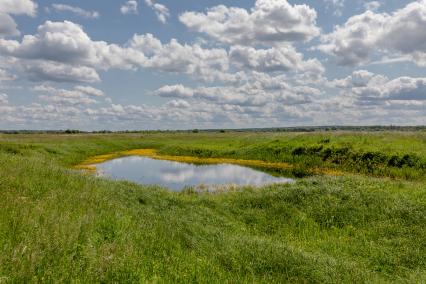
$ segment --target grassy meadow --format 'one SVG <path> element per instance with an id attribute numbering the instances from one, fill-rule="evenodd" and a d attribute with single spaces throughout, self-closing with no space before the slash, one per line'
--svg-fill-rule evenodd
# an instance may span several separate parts
<path id="1" fill-rule="evenodd" d="M 249 132 L 96 134 L 0 134 L 0 283 L 53 282 L 75 282 L 132 283 L 136 282 L 267 283 L 426 283 L 426 132 L 337 132 L 296 133 Z M 254 160 L 292 165 L 291 169 L 267 169 L 277 174 L 296 177 L 297 183 L 270 186 L 259 189 L 250 188 L 222 193 L 195 193 L 189 190 L 177 193 L 160 188 L 98 178 L 86 172 L 76 170 L 75 166 L 94 156 L 134 149 L 155 149 L 163 155 L 205 158 Z"/>

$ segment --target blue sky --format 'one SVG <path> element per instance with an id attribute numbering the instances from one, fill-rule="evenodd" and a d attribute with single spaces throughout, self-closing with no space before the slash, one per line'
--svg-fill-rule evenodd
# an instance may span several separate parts
<path id="1" fill-rule="evenodd" d="M 0 129 L 55 129 L 76 128 L 85 130 L 225 128 L 315 125 L 426 125 L 426 0 L 400 1 L 331 0 L 313 1 L 261 0 L 253 1 L 173 0 L 118 0 L 110 1 L 98 0 L 82 1 L 0 0 Z"/>

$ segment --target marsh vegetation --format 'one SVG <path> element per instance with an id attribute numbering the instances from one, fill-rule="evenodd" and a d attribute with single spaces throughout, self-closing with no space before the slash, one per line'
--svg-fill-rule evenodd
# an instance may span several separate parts
<path id="1" fill-rule="evenodd" d="M 421 283 L 426 281 L 426 137 L 425 131 L 409 132 L 238 133 L 227 132 L 212 133 L 63 134 L 59 135 L 39 134 L 18 135 L 0 134 L 0 283 L 43 282 L 218 282 L 302 282 L 325 283 L 360 282 L 394 282 Z M 250 187 L 221 193 L 172 192 L 158 186 L 142 186 L 131 182 L 103 179 L 73 168 L 93 157 L 134 149 L 154 149 L 162 155 L 211 159 L 261 160 L 267 165 L 275 163 L 292 166 L 275 169 L 275 174 L 293 174 L 298 182 L 255 188 Z"/>

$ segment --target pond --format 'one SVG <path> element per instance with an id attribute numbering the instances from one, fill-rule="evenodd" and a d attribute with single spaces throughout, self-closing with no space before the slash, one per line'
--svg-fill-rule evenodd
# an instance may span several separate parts
<path id="1" fill-rule="evenodd" d="M 292 183 L 292 179 L 281 177 L 276 177 L 254 169 L 242 166 L 230 164 L 218 164 L 198 165 L 186 163 L 164 160 L 160 160 L 139 156 L 131 156 L 110 160 L 96 165 L 98 175 L 119 180 L 126 180 L 145 185 L 159 185 L 167 188 L 173 191 L 181 191 L 187 187 L 202 188 L 212 190 L 228 186 L 253 186 L 257 187 L 277 183 Z"/>

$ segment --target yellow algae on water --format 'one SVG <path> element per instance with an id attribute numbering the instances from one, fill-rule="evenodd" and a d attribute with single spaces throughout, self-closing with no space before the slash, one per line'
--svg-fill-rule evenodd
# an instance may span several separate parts
<path id="1" fill-rule="evenodd" d="M 132 155 L 144 156 L 156 159 L 166 160 L 173 161 L 189 163 L 204 164 L 218 164 L 225 163 L 242 165 L 249 166 L 266 168 L 283 169 L 290 169 L 293 167 L 290 164 L 281 162 L 269 162 L 258 160 L 249 160 L 226 158 L 203 158 L 191 156 L 177 156 L 165 155 L 159 154 L 157 150 L 153 149 L 136 149 L 133 150 L 121 152 L 123 156 Z"/>
<path id="2" fill-rule="evenodd" d="M 104 155 L 100 155 L 92 157 L 86 161 L 88 162 L 86 163 L 92 164 L 96 164 L 101 163 L 108 160 L 113 159 L 118 156 L 115 154 L 106 154 Z"/>
<path id="3" fill-rule="evenodd" d="M 216 164 L 225 163 L 243 165 L 247 166 L 267 168 L 274 169 L 291 169 L 293 166 L 287 163 L 277 162 L 269 162 L 258 160 L 249 160 L 226 158 L 202 158 L 190 156 L 177 156 L 165 155 L 159 154 L 157 150 L 153 149 L 133 149 L 135 150 L 130 150 L 101 155 L 94 156 L 89 158 L 74 168 L 92 171 L 96 170 L 96 165 L 115 158 L 127 156 L 143 156 L 152 158 L 157 159 L 181 162 L 189 163 L 204 164 Z"/>
<path id="4" fill-rule="evenodd" d="M 131 150 L 122 151 L 109 154 L 100 155 L 91 157 L 79 165 L 75 166 L 76 169 L 86 170 L 92 172 L 96 172 L 96 165 L 119 157 L 130 156 L 142 156 L 160 160 L 164 160 L 197 164 L 225 164 L 223 163 L 270 169 L 278 169 L 289 170 L 294 168 L 294 166 L 288 163 L 280 162 L 270 162 L 259 160 L 250 160 L 227 158 L 203 158 L 191 156 L 176 156 L 159 154 L 156 149 L 135 149 Z M 342 175 L 341 173 L 335 170 L 329 169 L 320 169 L 318 168 L 313 171 L 319 174 L 324 174 L 336 176 Z"/>
<path id="5" fill-rule="evenodd" d="M 135 150 L 131 150 L 120 152 L 127 155 L 131 155 L 146 156 L 151 156 L 156 155 L 157 151 L 158 150 L 152 149 L 133 149 Z"/>
<path id="6" fill-rule="evenodd" d="M 108 154 L 99 155 L 93 156 L 89 158 L 80 164 L 74 166 L 75 169 L 84 170 L 92 172 L 96 172 L 96 164 L 99 164 L 109 160 L 125 156 L 146 156 L 150 157 L 154 155 L 155 155 L 156 151 L 155 149 L 133 149 L 135 150 L 131 150 L 116 152 Z"/>
<path id="7" fill-rule="evenodd" d="M 249 160 L 226 158 L 203 158 L 188 156 L 178 156 L 160 155 L 150 156 L 154 158 L 173 161 L 190 163 L 207 164 L 221 164 L 225 163 L 241 165 L 248 166 L 265 168 L 276 169 L 291 169 L 293 166 L 287 163 L 277 162 L 269 162 L 258 160 Z"/>

